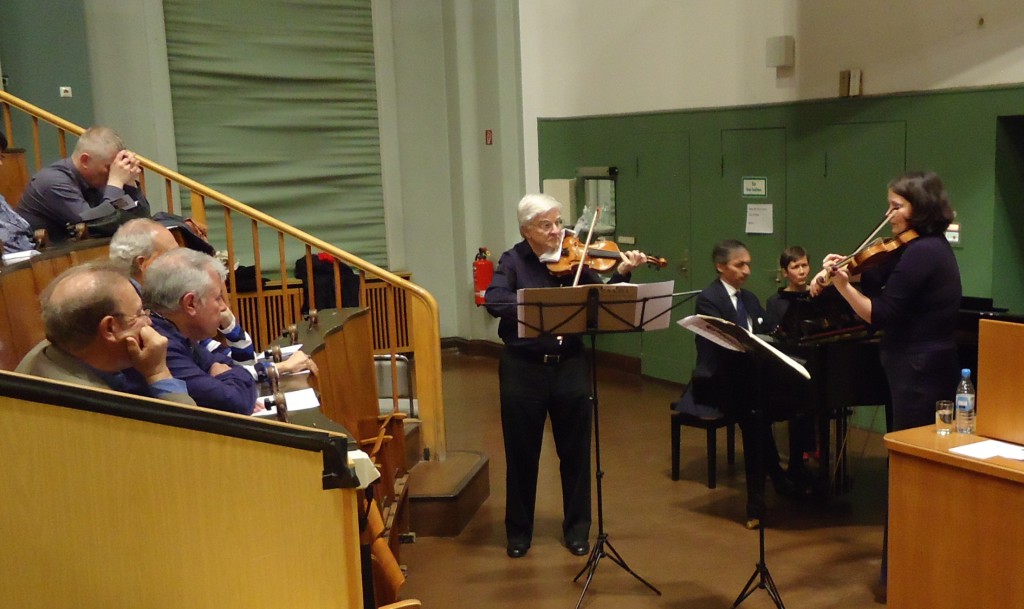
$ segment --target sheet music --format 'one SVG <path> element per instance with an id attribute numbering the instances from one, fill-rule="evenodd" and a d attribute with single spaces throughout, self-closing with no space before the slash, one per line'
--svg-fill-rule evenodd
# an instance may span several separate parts
<path id="1" fill-rule="evenodd" d="M 671 309 L 674 286 L 674 280 L 660 282 L 639 284 L 624 284 L 628 285 L 636 285 L 638 289 L 636 297 L 639 301 L 633 325 L 649 330 L 668 329 L 671 315 L 667 312 Z"/>
<path id="2" fill-rule="evenodd" d="M 678 321 L 679 325 L 701 336 L 722 347 L 739 352 L 747 352 L 752 350 L 751 342 L 755 343 L 792 368 L 807 380 L 811 379 L 810 374 L 805 367 L 749 331 L 730 322 L 719 318 L 705 315 L 692 315 Z"/>

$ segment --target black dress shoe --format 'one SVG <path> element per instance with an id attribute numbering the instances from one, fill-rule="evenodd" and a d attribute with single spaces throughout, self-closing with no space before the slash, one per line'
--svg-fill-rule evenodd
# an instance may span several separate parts
<path id="1" fill-rule="evenodd" d="M 567 541 L 566 546 L 572 555 L 581 556 L 586 555 L 590 550 L 589 542 L 585 540 L 581 541 Z"/>
<path id="2" fill-rule="evenodd" d="M 507 546 L 507 555 L 511 558 L 520 558 L 525 556 L 530 546 L 525 543 L 510 543 Z"/>

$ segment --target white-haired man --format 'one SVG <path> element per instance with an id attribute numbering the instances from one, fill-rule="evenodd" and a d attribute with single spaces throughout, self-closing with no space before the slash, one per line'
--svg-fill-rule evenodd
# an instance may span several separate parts
<path id="1" fill-rule="evenodd" d="M 34 229 L 45 228 L 52 242 L 61 242 L 68 239 L 67 225 L 106 216 L 121 210 L 131 217 L 150 217 L 150 205 L 137 183 L 142 170 L 135 154 L 126 148 L 122 139 L 111 128 L 93 125 L 80 136 L 71 156 L 40 170 L 25 189 L 17 211 Z"/>
<path id="2" fill-rule="evenodd" d="M 589 374 L 582 341 L 578 336 L 519 338 L 515 303 L 517 290 L 521 288 L 561 287 L 572 285 L 574 276 L 552 276 L 544 261 L 551 257 L 557 260 L 561 250 L 564 234 L 560 203 L 549 195 L 531 194 L 519 201 L 517 212 L 522 241 L 502 254 L 492 282 L 485 294 L 488 312 L 500 319 L 498 332 L 505 345 L 499 364 L 501 415 L 507 467 L 505 524 L 508 557 L 519 558 L 526 554 L 532 541 L 539 459 L 545 421 L 550 416 L 556 449 L 559 456 L 563 503 L 562 535 L 566 546 L 573 555 L 583 556 L 589 551 L 588 538 L 591 524 L 590 481 L 591 410 Z M 625 252 L 611 282 L 627 281 L 633 269 L 646 261 L 646 256 L 638 251 Z M 597 273 L 588 268 L 582 273 L 580 284 L 603 283 Z"/>
<path id="3" fill-rule="evenodd" d="M 255 409 L 257 381 L 266 378 L 268 363 L 258 363 L 254 366 L 242 366 L 223 353 L 209 351 L 201 346 L 201 342 L 216 335 L 227 307 L 224 279 L 227 272 L 221 263 L 209 255 L 185 248 L 176 248 L 160 256 L 147 268 L 143 283 L 143 299 L 152 310 L 153 327 L 168 340 L 167 364 L 173 376 L 186 382 L 189 393 L 199 405 L 214 409 L 250 415 Z M 283 374 L 307 370 L 314 374 L 317 370 L 313 361 L 305 353 L 297 352 L 275 367 Z"/>

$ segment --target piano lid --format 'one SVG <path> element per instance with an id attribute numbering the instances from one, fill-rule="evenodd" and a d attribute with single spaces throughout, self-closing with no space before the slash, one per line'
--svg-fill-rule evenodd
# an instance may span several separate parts
<path id="1" fill-rule="evenodd" d="M 778 326 L 772 335 L 781 341 L 788 343 L 799 343 L 822 340 L 831 338 L 836 339 L 858 338 L 866 335 L 868 328 L 866 323 L 856 315 L 850 306 L 834 288 L 829 288 L 817 297 L 811 297 L 809 293 L 793 294 L 787 298 L 789 305 Z"/>

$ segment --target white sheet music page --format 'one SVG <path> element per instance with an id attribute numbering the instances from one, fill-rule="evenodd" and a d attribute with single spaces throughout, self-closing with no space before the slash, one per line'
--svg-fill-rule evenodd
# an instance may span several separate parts
<path id="1" fill-rule="evenodd" d="M 747 330 L 736 325 L 729 321 L 715 317 L 703 315 L 692 315 L 678 321 L 679 325 L 703 337 L 724 348 L 740 352 L 747 352 L 759 347 L 769 352 L 795 370 L 806 379 L 811 379 L 810 374 L 805 367 Z"/>
<path id="2" fill-rule="evenodd" d="M 669 325 L 674 285 L 674 281 L 670 280 L 661 282 L 637 284 L 637 304 L 634 325 L 647 330 L 667 329 Z"/>

